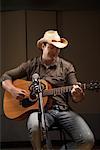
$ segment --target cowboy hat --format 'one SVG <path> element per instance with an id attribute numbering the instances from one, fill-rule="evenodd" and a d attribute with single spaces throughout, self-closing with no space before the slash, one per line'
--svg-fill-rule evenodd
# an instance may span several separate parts
<path id="1" fill-rule="evenodd" d="M 60 38 L 60 36 L 59 36 L 57 31 L 51 30 L 47 31 L 46 31 L 43 37 L 42 39 L 41 37 L 41 39 L 37 41 L 37 47 L 41 49 L 42 45 L 42 43 L 46 42 L 53 45 L 58 48 L 63 48 L 67 46 L 68 45 L 68 41 L 64 38 Z"/>

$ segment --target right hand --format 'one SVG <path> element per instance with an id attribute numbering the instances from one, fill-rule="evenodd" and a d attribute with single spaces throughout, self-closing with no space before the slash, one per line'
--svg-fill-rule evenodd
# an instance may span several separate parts
<path id="1" fill-rule="evenodd" d="M 27 95 L 28 95 L 28 92 L 26 90 L 18 88 L 15 87 L 15 88 L 11 90 L 12 97 L 13 95 L 16 99 L 21 100 Z"/>
<path id="2" fill-rule="evenodd" d="M 27 91 L 23 89 L 15 87 L 12 83 L 12 80 L 7 79 L 9 80 L 4 80 L 2 83 L 3 88 L 7 91 L 11 93 L 12 96 L 19 100 L 22 100 L 25 96 L 29 95 Z"/>

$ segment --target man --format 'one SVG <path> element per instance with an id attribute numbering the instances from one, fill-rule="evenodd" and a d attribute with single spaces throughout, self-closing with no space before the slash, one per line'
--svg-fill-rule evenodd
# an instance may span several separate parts
<path id="1" fill-rule="evenodd" d="M 71 109 L 68 103 L 68 96 L 72 97 L 73 102 L 80 102 L 83 97 L 84 97 L 84 93 L 81 87 L 76 78 L 75 74 L 75 70 L 73 66 L 70 62 L 66 61 L 58 56 L 60 52 L 60 49 L 64 48 L 67 46 L 68 42 L 65 38 L 61 38 L 58 33 L 59 32 L 52 30 L 48 30 L 50 31 L 46 31 L 44 35 L 41 39 L 37 41 L 37 47 L 42 50 L 42 54 L 40 57 L 29 60 L 28 61 L 23 63 L 19 66 L 16 68 L 6 72 L 2 75 L 1 79 L 3 88 L 12 94 L 15 98 L 19 100 L 23 99 L 26 94 L 27 96 L 27 92 L 25 90 L 18 88 L 14 86 L 12 81 L 16 79 L 25 77 L 26 76 L 28 80 L 32 81 L 32 76 L 34 73 L 38 73 L 41 79 L 43 79 L 50 83 L 53 87 L 59 87 L 67 85 L 73 85 L 71 91 L 69 92 L 58 95 L 54 95 L 49 97 L 48 100 L 46 107 L 44 108 L 45 116 L 46 127 L 48 128 L 54 124 L 56 123 L 59 126 L 65 130 L 66 134 L 68 134 L 72 138 L 72 142 L 67 144 L 67 148 L 71 150 L 88 150 L 92 149 L 94 142 L 94 137 L 90 129 L 83 119 L 76 113 Z M 38 123 L 38 112 L 34 112 L 29 115 L 27 124 L 29 132 L 30 132 L 33 149 L 37 150 L 41 150 L 41 145 L 39 140 L 40 134 L 39 136 Z"/>

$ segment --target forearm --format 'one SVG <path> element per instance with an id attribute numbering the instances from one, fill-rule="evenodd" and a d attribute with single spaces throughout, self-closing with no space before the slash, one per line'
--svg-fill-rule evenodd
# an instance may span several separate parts
<path id="1" fill-rule="evenodd" d="M 82 84 L 78 82 L 76 77 L 75 73 L 71 73 L 70 72 L 69 76 L 68 80 L 69 78 L 69 82 L 72 86 L 73 84 L 73 89 L 71 91 L 72 100 L 77 103 L 78 102 L 80 102 L 84 97 L 84 92 L 80 85 Z"/>
<path id="2" fill-rule="evenodd" d="M 12 82 L 12 80 L 6 80 L 2 82 L 2 87 L 7 91 L 12 94 L 12 96 L 19 100 L 23 99 L 25 95 L 28 95 L 27 91 L 23 89 L 15 87 Z"/>
<path id="3" fill-rule="evenodd" d="M 5 72 L 0 78 L 0 81 L 1 83 L 6 80 L 13 80 L 11 81 L 22 78 L 26 76 L 27 76 L 27 71 L 26 71 L 29 66 L 29 63 L 27 62 L 25 63 L 23 63 L 19 66 L 15 68 Z M 13 82 L 8 81 L 11 82 L 9 84 Z"/>
<path id="4" fill-rule="evenodd" d="M 14 88 L 15 90 L 15 87 L 12 82 L 12 80 L 6 80 L 2 82 L 2 86 L 6 91 L 11 92 Z"/>
<path id="5" fill-rule="evenodd" d="M 75 72 L 71 73 L 68 75 L 68 83 L 69 85 L 73 85 L 78 83 Z"/>

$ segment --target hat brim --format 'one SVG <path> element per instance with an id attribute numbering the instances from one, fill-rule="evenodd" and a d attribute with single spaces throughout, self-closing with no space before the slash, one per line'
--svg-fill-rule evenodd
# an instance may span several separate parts
<path id="1" fill-rule="evenodd" d="M 50 41 L 44 38 L 41 38 L 41 39 L 37 41 L 37 46 L 40 50 L 42 46 L 42 43 L 46 42 L 55 46 L 56 47 L 61 49 L 66 47 L 68 45 L 68 41 L 64 38 L 60 38 L 60 41 L 52 41 L 54 40 Z"/>

